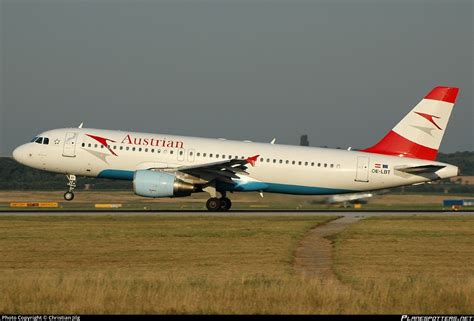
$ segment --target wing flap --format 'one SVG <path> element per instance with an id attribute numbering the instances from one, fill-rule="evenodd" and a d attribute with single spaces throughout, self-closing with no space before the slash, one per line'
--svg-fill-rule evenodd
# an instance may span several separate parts
<path id="1" fill-rule="evenodd" d="M 230 184 L 235 184 L 235 182 L 231 179 L 240 177 L 236 174 L 241 174 L 248 175 L 247 168 L 247 164 L 254 166 L 257 159 L 259 155 L 255 155 L 246 159 L 232 159 L 216 162 L 211 163 L 188 166 L 184 166 L 176 168 L 176 172 L 177 171 L 187 174 L 209 181 L 215 180 Z"/>

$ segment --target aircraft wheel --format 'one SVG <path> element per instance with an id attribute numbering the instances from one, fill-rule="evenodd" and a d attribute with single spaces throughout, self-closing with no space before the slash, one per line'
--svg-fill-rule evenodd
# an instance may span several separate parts
<path id="1" fill-rule="evenodd" d="M 209 211 L 214 211 L 212 212 L 219 211 L 221 207 L 221 201 L 217 198 L 211 198 L 206 202 L 206 206 Z"/>
<path id="2" fill-rule="evenodd" d="M 64 199 L 67 201 L 72 201 L 74 198 L 74 193 L 72 192 L 66 192 L 64 195 Z"/>
<path id="3" fill-rule="evenodd" d="M 225 197 L 224 197 L 220 199 L 220 209 L 223 211 L 227 211 L 231 208 L 232 204 L 231 200 L 229 198 Z"/>

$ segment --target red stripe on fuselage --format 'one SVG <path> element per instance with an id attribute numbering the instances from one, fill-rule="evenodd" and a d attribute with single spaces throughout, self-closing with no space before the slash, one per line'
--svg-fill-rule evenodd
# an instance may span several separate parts
<path id="1" fill-rule="evenodd" d="M 438 152 L 438 150 L 423 146 L 413 142 L 401 136 L 394 131 L 390 131 L 382 140 L 373 146 L 368 148 L 360 151 L 372 153 L 397 156 L 430 160 L 435 160 Z"/>

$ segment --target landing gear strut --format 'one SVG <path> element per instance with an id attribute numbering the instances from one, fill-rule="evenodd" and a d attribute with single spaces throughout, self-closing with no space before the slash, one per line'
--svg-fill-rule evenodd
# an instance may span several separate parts
<path id="1" fill-rule="evenodd" d="M 73 193 L 76 186 L 76 176 L 74 175 L 66 175 L 68 182 L 69 189 L 64 195 L 64 199 L 67 201 L 72 201 L 74 198 L 74 193 Z"/>

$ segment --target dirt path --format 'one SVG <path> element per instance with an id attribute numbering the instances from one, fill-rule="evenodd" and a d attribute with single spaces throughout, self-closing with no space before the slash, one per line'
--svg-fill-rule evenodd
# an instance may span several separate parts
<path id="1" fill-rule="evenodd" d="M 301 242 L 295 253 L 295 260 L 294 267 L 296 272 L 304 276 L 313 277 L 320 277 L 326 279 L 330 279 L 333 281 L 338 281 L 332 269 L 332 262 L 333 248 L 331 242 L 324 237 L 338 233 L 351 224 L 353 224 L 363 218 L 362 216 L 346 216 L 332 221 L 317 227 L 310 231 Z"/>

